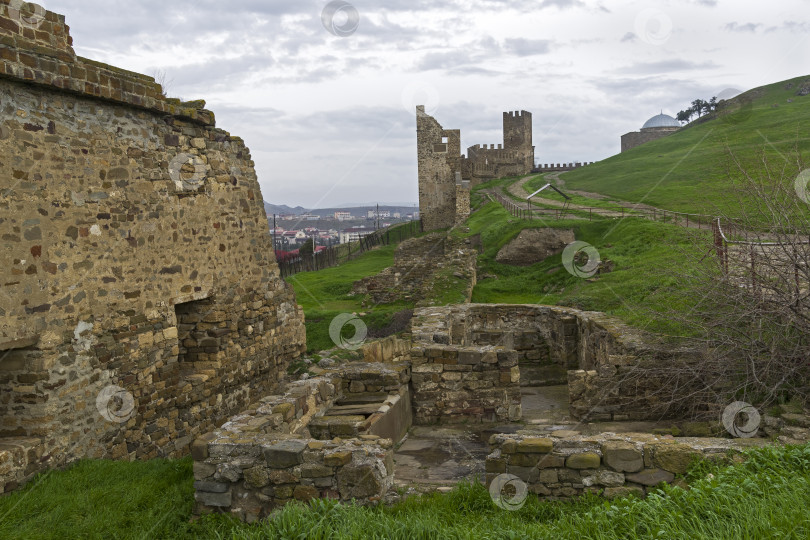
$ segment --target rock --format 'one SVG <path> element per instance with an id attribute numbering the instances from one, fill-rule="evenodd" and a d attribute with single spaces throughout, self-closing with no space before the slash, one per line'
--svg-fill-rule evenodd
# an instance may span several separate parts
<path id="1" fill-rule="evenodd" d="M 664 444 L 654 446 L 654 450 L 653 454 L 654 464 L 665 470 L 675 474 L 682 474 L 686 473 L 693 460 L 700 457 L 700 453 L 685 444 Z"/>
<path id="2" fill-rule="evenodd" d="M 335 452 L 328 454 L 324 456 L 324 464 L 330 467 L 342 466 L 347 464 L 351 462 L 352 458 L 352 453 L 348 451 L 342 452 Z"/>
<path id="3" fill-rule="evenodd" d="M 610 487 L 614 487 L 623 486 L 625 481 L 625 476 L 623 473 L 605 470 L 599 470 L 596 476 L 597 483 L 603 486 Z"/>
<path id="4" fill-rule="evenodd" d="M 362 498 L 374 496 L 381 496 L 384 486 L 383 478 L 377 467 L 370 463 L 363 464 L 352 464 L 344 466 L 337 475 L 338 487 L 342 499 L 347 500 L 354 498 Z"/>
<path id="5" fill-rule="evenodd" d="M 601 460 L 599 455 L 594 452 L 583 452 L 585 453 L 573 454 L 566 459 L 565 466 L 571 469 L 597 469 L 600 465 Z"/>
<path id="6" fill-rule="evenodd" d="M 536 228 L 534 229 L 524 229 L 517 237 L 502 248 L 496 256 L 496 261 L 503 264 L 518 266 L 528 266 L 544 260 L 551 256 L 562 252 L 567 245 L 575 241 L 574 231 L 568 229 Z"/>
<path id="7" fill-rule="evenodd" d="M 299 464 L 303 462 L 302 454 L 308 443 L 301 441 L 282 441 L 264 448 L 263 453 L 266 461 L 269 467 L 277 469 L 285 469 Z"/>
<path id="8" fill-rule="evenodd" d="M 551 453 L 553 446 L 553 440 L 546 438 L 527 438 L 517 444 L 517 453 Z"/>
<path id="9" fill-rule="evenodd" d="M 232 497 L 231 492 L 220 493 L 202 492 L 195 492 L 195 500 L 199 503 L 206 506 L 223 507 L 231 507 Z"/>
<path id="10" fill-rule="evenodd" d="M 257 466 L 243 471 L 246 486 L 254 488 L 262 488 L 266 486 L 270 483 L 269 472 L 267 468 L 263 466 Z"/>
<path id="11" fill-rule="evenodd" d="M 787 426 L 795 426 L 805 428 L 810 428 L 810 418 L 802 414 L 788 413 L 784 413 L 780 416 Z"/>
<path id="12" fill-rule="evenodd" d="M 330 358 L 324 358 L 319 361 L 318 366 L 322 368 L 326 369 L 334 367 L 337 363 L 336 361 Z"/>
<path id="13" fill-rule="evenodd" d="M 608 441 L 602 445 L 601 449 L 605 465 L 619 472 L 637 472 L 643 469 L 644 465 L 642 452 L 636 449 L 635 445 L 629 442 L 623 441 Z"/>
<path id="14" fill-rule="evenodd" d="M 205 481 L 196 481 L 193 485 L 196 490 L 201 492 L 214 493 L 224 493 L 228 491 L 229 484 L 225 483 Z"/>
<path id="15" fill-rule="evenodd" d="M 624 475 L 627 481 L 648 486 L 655 486 L 662 482 L 670 483 L 675 479 L 674 474 L 661 469 L 647 469 L 640 472 Z"/>
<path id="16" fill-rule="evenodd" d="M 293 493 L 293 497 L 297 500 L 306 502 L 312 499 L 318 498 L 319 494 L 318 490 L 312 486 L 306 486 L 300 485 L 295 487 Z"/>

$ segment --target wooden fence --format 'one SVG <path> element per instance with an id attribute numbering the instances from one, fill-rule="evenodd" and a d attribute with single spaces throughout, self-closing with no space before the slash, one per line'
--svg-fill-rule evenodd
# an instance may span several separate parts
<path id="1" fill-rule="evenodd" d="M 357 258 L 366 252 L 378 246 L 395 244 L 418 235 L 422 230 L 422 221 L 413 221 L 409 223 L 379 230 L 363 237 L 358 241 L 332 246 L 307 256 L 296 255 L 284 257 L 276 257 L 282 277 L 292 276 L 300 272 L 316 271 L 337 266 Z"/>

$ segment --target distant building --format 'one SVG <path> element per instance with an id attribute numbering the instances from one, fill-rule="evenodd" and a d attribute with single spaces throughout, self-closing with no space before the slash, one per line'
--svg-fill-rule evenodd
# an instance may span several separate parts
<path id="1" fill-rule="evenodd" d="M 374 229 L 363 227 L 351 227 L 344 230 L 339 233 L 339 240 L 340 244 L 343 244 L 357 241 L 361 238 L 374 233 Z"/>
<path id="2" fill-rule="evenodd" d="M 647 142 L 665 137 L 677 131 L 681 128 L 681 124 L 674 118 L 668 115 L 662 113 L 649 119 L 638 132 L 630 132 L 621 136 L 621 152 L 624 152 Z"/>
<path id="3" fill-rule="evenodd" d="M 341 212 L 339 211 L 334 213 L 334 218 L 338 221 L 343 222 L 341 221 L 346 221 L 353 220 L 354 218 L 350 212 Z"/>
<path id="4" fill-rule="evenodd" d="M 391 216 L 395 219 L 401 219 L 401 214 L 400 212 L 396 212 Z"/>
<path id="5" fill-rule="evenodd" d="M 389 211 L 382 211 L 378 212 L 374 210 L 369 210 L 367 214 L 367 218 L 370 219 L 374 219 L 378 218 L 387 219 L 391 217 L 391 212 Z"/>
<path id="6" fill-rule="evenodd" d="M 307 214 L 303 214 L 299 216 L 299 219 L 309 221 L 316 221 L 322 218 L 321 217 L 321 216 L 308 213 Z"/>
<path id="7" fill-rule="evenodd" d="M 282 215 L 278 218 L 281 220 L 288 221 L 293 221 L 297 219 L 297 216 L 293 214 L 287 214 L 286 215 Z"/>

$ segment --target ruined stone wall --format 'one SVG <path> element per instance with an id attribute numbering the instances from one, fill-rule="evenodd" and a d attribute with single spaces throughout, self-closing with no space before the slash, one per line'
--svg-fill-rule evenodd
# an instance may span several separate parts
<path id="1" fill-rule="evenodd" d="M 9 490 L 38 470 L 84 457 L 145 458 L 183 455 L 193 437 L 216 425 L 257 397 L 275 388 L 289 361 L 305 350 L 303 316 L 292 291 L 280 278 L 253 161 L 242 140 L 215 127 L 213 114 L 203 109 L 204 102 L 185 103 L 166 99 L 152 78 L 76 57 L 63 15 L 42 11 L 42 18 L 27 18 L 7 8 L 9 0 L 0 0 L 0 247 L 6 264 L 0 284 L 0 444 L 29 448 L 34 464 L 5 478 Z"/>
<path id="2" fill-rule="evenodd" d="M 495 434 L 489 441 L 493 451 L 486 459 L 486 478 L 488 487 L 499 475 L 513 475 L 526 485 L 531 493 L 554 498 L 568 498 L 588 493 L 600 493 L 609 498 L 625 496 L 634 493 L 643 497 L 662 482 L 673 483 L 676 474 L 684 474 L 694 460 L 726 461 L 730 453 L 737 453 L 745 449 L 768 444 L 762 439 L 681 438 L 677 440 L 642 434 L 619 434 L 607 433 L 596 436 L 540 437 L 519 432 L 518 434 Z"/>
<path id="3" fill-rule="evenodd" d="M 223 511 L 249 522 L 267 516 L 271 511 L 292 501 L 307 501 L 314 498 L 329 498 L 366 504 L 379 501 L 392 485 L 394 472 L 393 447 L 410 427 L 410 398 L 408 389 L 411 373 L 409 364 L 358 364 L 342 366 L 313 379 L 292 383 L 284 395 L 264 397 L 253 407 L 233 417 L 221 427 L 196 440 L 193 445 L 196 510 L 198 514 Z M 378 410 L 369 416 L 348 414 L 335 415 L 330 409 L 342 400 L 352 403 L 367 403 L 370 397 L 383 401 Z"/>
<path id="4" fill-rule="evenodd" d="M 466 347 L 421 343 L 416 343 L 411 351 L 414 422 L 420 424 L 468 422 L 518 421 L 521 415 L 520 375 L 517 352 L 503 347 Z"/>
<path id="5" fill-rule="evenodd" d="M 456 201 L 455 202 L 456 190 L 455 173 L 460 170 L 460 132 L 456 130 L 446 130 L 432 117 L 426 114 L 423 106 L 418 106 L 417 111 L 417 147 L 420 214 L 424 230 L 428 231 L 452 227 L 455 223 Z M 447 142 L 443 142 L 446 137 Z"/>
<path id="6" fill-rule="evenodd" d="M 469 304 L 453 306 L 416 309 L 412 323 L 412 336 L 414 345 L 444 344 L 458 347 L 499 346 L 517 350 L 519 360 L 558 364 L 568 370 L 570 412 L 574 417 L 591 420 L 635 420 L 656 419 L 679 414 L 685 396 L 696 396 L 683 390 L 690 387 L 690 392 L 711 391 L 697 386 L 701 382 L 690 379 L 688 364 L 700 361 L 695 351 L 661 344 L 652 336 L 634 329 L 614 318 L 595 312 L 585 312 L 570 308 L 538 305 Z M 678 383 L 680 397 L 676 395 L 672 380 L 662 378 L 660 366 L 683 365 L 684 380 Z"/>
<path id="7" fill-rule="evenodd" d="M 647 128 L 637 132 L 632 132 L 622 135 L 621 140 L 621 152 L 624 152 L 648 142 L 665 137 L 679 130 L 679 128 Z"/>

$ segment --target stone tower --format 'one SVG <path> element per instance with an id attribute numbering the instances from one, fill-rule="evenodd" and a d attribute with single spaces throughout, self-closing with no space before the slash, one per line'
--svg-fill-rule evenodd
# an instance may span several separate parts
<path id="1" fill-rule="evenodd" d="M 503 112 L 503 123 L 504 145 L 505 150 L 517 152 L 517 158 L 522 167 L 522 174 L 529 174 L 534 166 L 534 147 L 532 143 L 532 115 L 529 111 L 523 111 L 507 112 Z"/>

